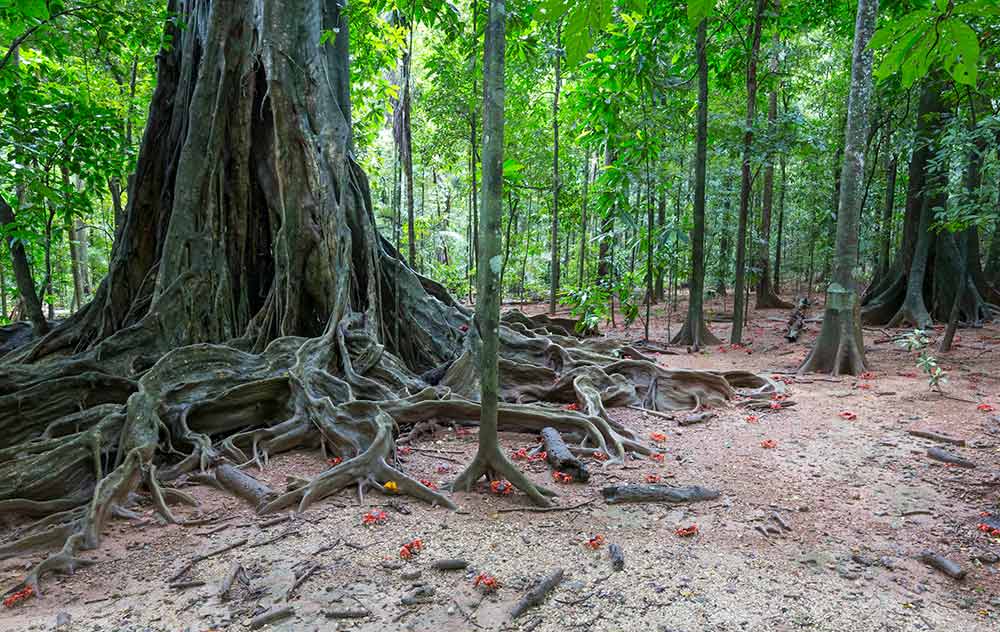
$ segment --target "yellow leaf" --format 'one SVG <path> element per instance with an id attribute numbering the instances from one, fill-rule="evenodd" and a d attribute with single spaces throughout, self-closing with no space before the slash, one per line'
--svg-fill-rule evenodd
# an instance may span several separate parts
<path id="1" fill-rule="evenodd" d="M 398 491 L 398 484 L 394 481 L 387 481 L 383 486 L 385 490 L 389 491 L 394 492 Z"/>

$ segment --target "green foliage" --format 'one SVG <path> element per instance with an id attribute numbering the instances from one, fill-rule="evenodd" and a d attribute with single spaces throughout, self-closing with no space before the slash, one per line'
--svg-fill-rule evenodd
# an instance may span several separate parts
<path id="1" fill-rule="evenodd" d="M 926 76 L 933 66 L 941 66 L 958 84 L 976 86 L 980 53 L 980 35 L 974 27 L 976 22 L 995 23 L 1000 14 L 1000 7 L 991 0 L 977 0 L 955 4 L 949 0 L 935 0 L 932 6 L 913 11 L 901 19 L 890 22 L 876 32 L 869 45 L 873 49 L 884 49 L 885 53 L 875 73 L 881 81 L 898 73 L 903 86 L 908 88 L 916 81 Z"/>
<path id="2" fill-rule="evenodd" d="M 928 354 L 927 349 L 930 343 L 930 339 L 925 330 L 915 329 L 897 341 L 897 345 L 910 352 L 920 351 L 916 364 L 917 368 L 927 377 L 929 389 L 940 391 L 943 384 L 947 383 L 947 374 L 938 364 L 935 357 Z"/>

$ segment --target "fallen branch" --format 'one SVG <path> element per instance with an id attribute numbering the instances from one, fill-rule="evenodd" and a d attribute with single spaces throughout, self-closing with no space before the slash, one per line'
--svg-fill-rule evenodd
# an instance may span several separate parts
<path id="1" fill-rule="evenodd" d="M 946 443 L 962 447 L 966 446 L 966 442 L 964 439 L 960 439 L 937 433 L 932 431 L 916 430 L 908 430 L 907 432 L 909 435 Z"/>
<path id="2" fill-rule="evenodd" d="M 667 420 L 673 420 L 677 417 L 675 415 L 649 409 L 634 405 L 629 405 L 628 408 Z"/>
<path id="3" fill-rule="evenodd" d="M 239 576 L 246 574 L 240 562 L 236 561 L 231 566 L 220 587 L 218 595 L 221 601 L 226 601 L 227 600 L 233 585 Z"/>
<path id="4" fill-rule="evenodd" d="M 958 564 L 939 555 L 931 551 L 926 551 L 919 556 L 921 561 L 935 569 L 940 571 L 952 578 L 960 580 L 964 578 L 967 572 L 958 565 Z"/>
<path id="5" fill-rule="evenodd" d="M 436 570 L 446 571 L 449 570 L 465 570 L 468 566 L 468 562 L 463 559 L 444 559 L 440 560 L 437 560 L 430 565 Z"/>
<path id="6" fill-rule="evenodd" d="M 288 601 L 297 589 L 322 566 L 318 563 L 312 563 L 296 575 L 296 579 L 291 586 L 285 593 L 285 601 Z"/>
<path id="7" fill-rule="evenodd" d="M 939 448 L 929 448 L 926 455 L 935 460 L 951 464 L 959 467 L 968 468 L 975 468 L 976 464 L 959 456 Z"/>
<path id="8" fill-rule="evenodd" d="M 686 416 L 677 422 L 679 426 L 688 426 L 704 422 L 716 417 L 717 417 L 717 413 L 710 411 L 703 411 L 705 412 L 693 413 Z"/>
<path id="9" fill-rule="evenodd" d="M 663 502 L 678 503 L 695 502 L 715 499 L 720 496 L 720 492 L 699 486 L 675 487 L 659 484 L 627 484 L 602 488 L 602 495 L 607 503 L 612 504 L 631 502 Z"/>
<path id="10" fill-rule="evenodd" d="M 210 551 L 204 554 L 194 556 L 189 562 L 170 578 L 169 583 L 174 583 L 192 568 L 196 563 L 236 548 L 243 546 L 247 543 L 247 539 L 244 538 Z"/>
<path id="11" fill-rule="evenodd" d="M 496 509 L 497 513 L 518 512 L 531 512 L 542 513 L 566 511 L 577 509 L 593 503 L 596 499 L 593 498 L 570 506 L 558 506 L 546 507 L 528 506 Z"/>
<path id="12" fill-rule="evenodd" d="M 562 582 L 564 575 L 564 570 L 559 568 L 544 578 L 515 605 L 511 612 L 511 618 L 516 619 L 530 608 L 541 604 L 546 596 L 557 586 Z"/>
<path id="13" fill-rule="evenodd" d="M 248 628 L 252 630 L 260 628 L 271 623 L 290 616 L 294 615 L 294 609 L 290 606 L 285 606 L 281 608 L 270 610 L 255 617 L 248 623 Z"/>

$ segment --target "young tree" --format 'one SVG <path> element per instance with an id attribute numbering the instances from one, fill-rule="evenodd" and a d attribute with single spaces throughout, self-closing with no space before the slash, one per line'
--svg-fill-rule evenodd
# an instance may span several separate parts
<path id="1" fill-rule="evenodd" d="M 705 268 L 704 259 L 706 184 L 707 150 L 708 90 L 708 72 L 706 46 L 707 11 L 698 23 L 697 30 L 698 98 L 696 132 L 695 179 L 694 202 L 694 222 L 691 235 L 692 252 L 689 305 L 685 324 L 671 342 L 675 344 L 691 345 L 695 351 L 704 346 L 719 344 L 720 340 L 709 330 L 705 322 L 703 309 Z"/>
<path id="2" fill-rule="evenodd" d="M 554 314 L 556 310 L 560 281 L 559 240 L 559 197 L 561 185 L 559 171 L 559 98 L 562 85 L 561 62 L 562 55 L 561 44 L 562 24 L 560 19 L 556 26 L 556 37 L 554 51 L 554 86 L 552 108 L 553 147 L 552 206 L 550 254 L 550 276 L 549 313 Z"/>
<path id="3" fill-rule="evenodd" d="M 851 77 L 837 225 L 837 236 L 832 281 L 827 290 L 824 318 L 821 331 L 811 351 L 800 368 L 799 372 L 820 372 L 856 375 L 865 370 L 866 364 L 860 317 L 860 306 L 856 279 L 859 221 L 861 206 L 861 193 L 864 174 L 865 145 L 869 128 L 869 110 L 872 88 L 872 53 L 868 46 L 874 32 L 878 8 L 878 0 L 860 0 L 858 5 L 852 58 Z"/>
<path id="4" fill-rule="evenodd" d="M 502 209 L 504 123 L 504 66 L 506 13 L 504 0 L 490 0 L 488 21 L 484 49 L 484 87 L 481 214 L 476 311 L 471 341 L 474 356 L 478 361 L 480 380 L 480 407 L 479 444 L 475 458 L 453 483 L 455 489 L 467 491 L 483 476 L 505 478 L 527 494 L 536 504 L 547 506 L 551 504 L 547 497 L 552 493 L 535 485 L 515 466 L 499 448 L 498 433 L 498 355 L 500 320 L 500 228 Z"/>
<path id="5" fill-rule="evenodd" d="M 745 125 L 743 137 L 740 200 L 736 247 L 733 317 L 732 321 L 731 342 L 735 344 L 741 343 L 746 295 L 746 258 L 748 221 L 750 209 L 752 183 L 751 174 L 751 154 L 753 138 L 753 126 L 756 112 L 757 78 L 757 60 L 760 44 L 762 25 L 768 0 L 757 0 L 753 19 L 750 29 L 750 48 L 748 52 L 746 80 L 747 94 L 747 101 Z"/>
<path id="6" fill-rule="evenodd" d="M 789 309 L 793 306 L 779 297 L 777 293 L 778 289 L 772 282 L 770 259 L 770 245 L 773 203 L 774 199 L 774 164 L 777 151 L 770 151 L 767 157 L 764 172 L 759 245 L 758 268 L 760 270 L 756 292 L 756 308 L 776 308 Z M 774 36 L 770 68 L 773 83 L 768 97 L 768 115 L 767 119 L 769 131 L 773 135 L 777 126 L 778 100 L 778 87 L 777 76 L 779 69 L 779 49 L 781 41 L 777 31 Z M 780 0 L 775 0 L 774 8 L 775 15 L 780 12 Z"/>

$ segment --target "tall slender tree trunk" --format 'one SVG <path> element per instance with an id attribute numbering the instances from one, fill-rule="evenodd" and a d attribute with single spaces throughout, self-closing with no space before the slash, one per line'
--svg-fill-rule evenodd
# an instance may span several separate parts
<path id="1" fill-rule="evenodd" d="M 869 129 L 869 112 L 872 89 L 872 53 L 867 46 L 874 32 L 878 8 L 878 0 L 859 0 L 852 57 L 852 65 L 839 204 L 837 218 L 837 234 L 832 283 L 827 290 L 824 318 L 822 328 L 813 348 L 801 367 L 800 372 L 808 371 L 856 375 L 865 370 L 866 364 L 860 316 L 860 299 L 857 286 L 857 251 L 859 222 L 861 207 L 861 187 L 864 176 L 865 144 Z"/>
<path id="2" fill-rule="evenodd" d="M 748 53 L 746 81 L 747 91 L 747 107 L 743 140 L 741 192 L 737 235 L 734 292 L 734 306 L 731 337 L 731 343 L 741 343 L 744 323 L 744 314 L 746 279 L 746 262 L 747 234 L 751 195 L 751 155 L 753 136 L 752 128 L 756 112 L 757 76 L 757 60 L 760 44 L 762 24 L 767 0 L 757 0 L 754 17 L 750 30 L 751 47 Z"/>
<path id="3" fill-rule="evenodd" d="M 783 231 L 785 220 L 785 196 L 787 183 L 785 158 L 783 154 L 779 159 L 779 166 L 780 182 L 778 210 L 778 225 L 775 254 L 774 283 L 774 288 L 776 292 L 780 293 L 781 289 L 781 277 L 782 255 L 784 245 L 783 240 Z"/>
<path id="4" fill-rule="evenodd" d="M 602 219 L 601 230 L 601 239 L 599 245 L 599 257 L 597 273 L 598 282 L 603 283 L 606 287 L 610 287 L 610 278 L 612 265 L 611 256 L 612 234 L 614 230 L 614 209 L 605 209 L 605 214 Z M 612 166 L 614 162 L 614 156 L 609 135 L 605 145 L 604 160 L 605 168 Z"/>
<path id="5" fill-rule="evenodd" d="M 505 11 L 504 0 L 490 0 L 489 21 L 484 49 L 484 112 L 481 239 L 478 266 L 477 303 L 472 337 L 473 355 L 478 359 L 480 388 L 480 417 L 477 454 L 466 470 L 461 473 L 454 483 L 454 489 L 469 491 L 482 475 L 506 479 L 527 493 L 536 504 L 546 506 L 551 504 L 541 488 L 534 485 L 500 450 L 498 440 L 498 415 L 499 381 L 498 358 L 500 315 L 499 285 L 500 267 L 500 227 L 502 211 L 502 177 L 504 126 L 504 83 Z"/>
<path id="6" fill-rule="evenodd" d="M 886 179 L 886 195 L 879 229 L 879 253 L 874 278 L 879 280 L 885 277 L 889 272 L 890 260 L 890 250 L 892 239 L 892 227 L 894 211 L 896 182 L 898 167 L 898 156 L 890 149 L 886 153 L 885 165 Z"/>
<path id="7" fill-rule="evenodd" d="M 665 229 L 666 215 L 667 195 L 665 191 L 658 196 L 657 203 L 657 224 L 658 230 L 662 233 Z M 664 299 L 664 268 L 661 258 L 661 263 L 657 266 L 655 288 L 655 296 L 656 300 L 662 302 Z"/>
<path id="8" fill-rule="evenodd" d="M 591 172 L 591 160 L 590 149 L 588 148 L 586 154 L 584 163 L 583 186 L 583 190 L 581 206 L 581 229 L 579 245 L 578 287 L 582 288 L 586 280 L 586 263 L 588 232 L 588 197 Z"/>
<path id="9" fill-rule="evenodd" d="M 561 186 L 559 171 L 559 100 L 562 80 L 561 73 L 561 20 L 557 23 L 556 32 L 554 63 L 554 86 L 552 110 L 553 144 L 552 216 L 551 233 L 549 314 L 555 314 L 560 284 L 559 236 L 559 194 Z"/>
<path id="10" fill-rule="evenodd" d="M 694 221 L 691 234 L 692 251 L 688 314 L 684 325 L 672 342 L 676 344 L 690 345 L 694 349 L 721 343 L 706 326 L 703 311 L 705 267 L 704 260 L 706 190 L 707 150 L 708 90 L 707 42 L 707 19 L 698 25 L 696 43 L 698 66 L 698 98 L 696 132 L 696 143 L 694 191 Z"/>
<path id="11" fill-rule="evenodd" d="M 411 18 L 408 25 L 408 44 L 402 61 L 402 79 L 400 88 L 399 121 L 399 141 L 405 191 L 405 203 L 406 207 L 408 248 L 409 253 L 408 262 L 412 269 L 418 270 L 416 243 L 413 156 L 411 119 L 412 101 L 412 78 L 411 74 L 413 47 L 413 34 L 415 26 Z"/>
<path id="12" fill-rule="evenodd" d="M 756 293 L 756 308 L 777 308 L 788 309 L 793 306 L 779 297 L 772 283 L 770 260 L 770 247 L 772 215 L 774 196 L 774 170 L 775 152 L 769 152 L 765 165 L 762 198 L 760 233 L 758 241 L 759 246 L 758 267 L 760 271 Z M 768 128 L 773 135 L 776 130 L 777 125 L 778 103 L 777 81 L 768 96 Z M 772 53 L 770 71 L 777 76 L 779 69 L 779 52 L 780 38 L 776 31 L 773 40 L 774 51 Z M 780 0 L 774 0 L 774 13 L 780 12 Z"/>

